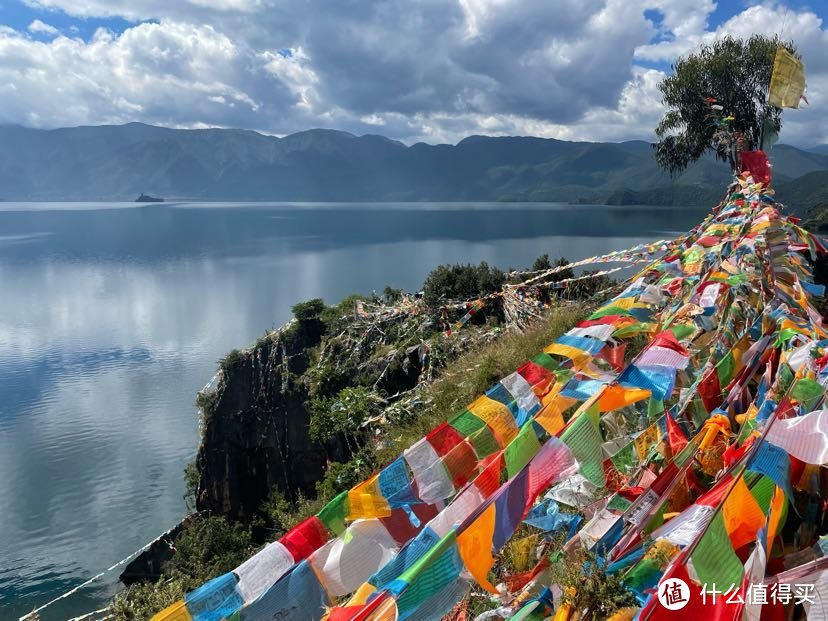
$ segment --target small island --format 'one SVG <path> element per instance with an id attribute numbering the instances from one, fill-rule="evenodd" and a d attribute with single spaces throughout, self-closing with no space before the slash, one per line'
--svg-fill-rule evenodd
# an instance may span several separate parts
<path id="1" fill-rule="evenodd" d="M 141 193 L 140 196 L 133 202 L 142 203 L 161 203 L 165 201 L 165 199 L 160 197 L 156 197 L 148 195 Z"/>

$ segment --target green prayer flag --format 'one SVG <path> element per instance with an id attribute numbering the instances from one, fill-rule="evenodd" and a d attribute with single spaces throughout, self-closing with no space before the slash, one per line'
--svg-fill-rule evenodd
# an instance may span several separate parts
<path id="1" fill-rule="evenodd" d="M 623 474 L 629 475 L 637 463 L 634 441 L 631 441 L 613 455 L 610 459 L 616 469 Z"/>
<path id="2" fill-rule="evenodd" d="M 779 394 L 783 394 L 786 393 L 794 379 L 794 375 L 789 366 L 784 363 L 780 363 L 778 372 L 779 380 Z"/>
<path id="3" fill-rule="evenodd" d="M 613 332 L 613 337 L 619 338 L 623 338 L 645 332 L 650 332 L 653 324 L 646 322 L 639 322 L 620 328 Z"/>
<path id="4" fill-rule="evenodd" d="M 644 557 L 629 570 L 623 580 L 625 585 L 640 592 L 646 588 L 650 588 L 656 585 L 661 574 L 662 564 L 655 559 Z"/>
<path id="5" fill-rule="evenodd" d="M 617 315 L 627 316 L 631 314 L 629 310 L 621 307 L 615 306 L 606 306 L 596 311 L 591 315 L 589 317 L 590 320 L 598 319 L 606 316 Z"/>
<path id="6" fill-rule="evenodd" d="M 550 371 L 554 371 L 559 367 L 559 362 L 546 353 L 541 353 L 530 360 L 534 363 Z"/>
<path id="7" fill-rule="evenodd" d="M 795 399 L 800 402 L 806 402 L 816 398 L 822 395 L 824 391 L 821 385 L 814 380 L 809 378 L 800 378 L 793 387 L 791 395 Z"/>
<path id="8" fill-rule="evenodd" d="M 702 536 L 690 559 L 701 584 L 709 589 L 715 587 L 722 591 L 741 584 L 744 570 L 743 564 L 735 553 L 724 525 L 723 514 L 719 511 L 712 520 L 707 530 Z"/>
<path id="9" fill-rule="evenodd" d="M 685 339 L 690 336 L 696 331 L 696 328 L 691 321 L 690 323 L 678 324 L 672 326 L 668 329 L 673 333 L 677 340 L 681 340 Z"/>
<path id="10" fill-rule="evenodd" d="M 627 510 L 631 504 L 631 501 L 617 494 L 614 494 L 608 503 L 606 507 L 607 509 L 616 511 L 622 513 Z"/>
<path id="11" fill-rule="evenodd" d="M 648 418 L 652 421 L 655 419 L 660 417 L 663 413 L 665 409 L 663 401 L 650 397 L 648 404 Z"/>
<path id="12" fill-rule="evenodd" d="M 756 483 L 750 487 L 750 491 L 756 500 L 762 512 L 766 514 L 769 510 L 770 504 L 776 485 L 774 481 L 769 476 L 761 475 Z"/>
<path id="13" fill-rule="evenodd" d="M 347 490 L 342 492 L 329 502 L 318 512 L 317 516 L 324 525 L 332 532 L 339 537 L 346 529 L 345 519 L 350 511 L 348 497 L 349 491 Z"/>
<path id="14" fill-rule="evenodd" d="M 566 430 L 560 436 L 561 440 L 568 446 L 579 463 L 582 475 L 599 487 L 604 487 L 606 482 L 603 466 L 603 455 L 601 445 L 603 440 L 600 432 L 599 423 L 600 416 L 597 401 L 591 407 L 577 416 Z"/>
<path id="15" fill-rule="evenodd" d="M 506 466 L 508 477 L 511 478 L 521 471 L 539 451 L 541 447 L 534 426 L 534 422 L 530 420 L 522 426 L 518 434 L 507 446 L 504 453 L 504 458 Z"/>
<path id="16" fill-rule="evenodd" d="M 458 578 L 463 566 L 457 546 L 455 532 L 453 530 L 429 550 L 397 579 L 408 584 L 397 599 L 397 605 L 399 614 L 406 617 L 430 597 L 434 595 Z"/>
<path id="17" fill-rule="evenodd" d="M 785 328 L 779 332 L 773 346 L 776 348 L 780 347 L 794 336 L 800 332 L 792 328 Z"/>
<path id="18" fill-rule="evenodd" d="M 477 454 L 481 458 L 497 451 L 500 447 L 491 430 L 485 422 L 468 410 L 464 410 L 456 415 L 449 421 L 449 425 L 457 431 L 462 436 L 469 439 Z"/>
<path id="19" fill-rule="evenodd" d="M 720 386 L 723 387 L 727 386 L 730 382 L 732 378 L 735 364 L 734 356 L 732 350 L 730 350 L 721 359 L 716 366 Z"/>

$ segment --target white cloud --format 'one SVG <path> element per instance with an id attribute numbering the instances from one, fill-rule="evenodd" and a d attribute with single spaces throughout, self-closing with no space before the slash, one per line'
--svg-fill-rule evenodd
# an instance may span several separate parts
<path id="1" fill-rule="evenodd" d="M 58 34 L 59 30 L 53 26 L 44 22 L 39 19 L 35 19 L 28 25 L 27 30 L 32 33 L 42 34 L 47 35 L 51 35 L 53 36 Z"/>
<path id="2" fill-rule="evenodd" d="M 131 20 L 154 19 L 158 23 L 137 23 L 118 35 L 103 29 L 87 42 L 53 33 L 51 41 L 37 41 L 0 26 L 0 120 L 44 127 L 135 120 L 178 127 L 241 126 L 279 135 L 318 126 L 340 128 L 358 133 L 376 131 L 404 141 L 441 140 L 453 142 L 471 133 L 521 133 L 583 139 L 650 138 L 662 111 L 656 84 L 674 58 L 724 34 L 775 33 L 784 20 L 785 35 L 795 39 L 805 55 L 812 109 L 786 113 L 784 141 L 828 141 L 813 130 L 827 114 L 828 64 L 826 30 L 815 12 L 769 3 L 749 7 L 712 31 L 709 22 L 716 8 L 714 0 L 426 0 L 416 3 L 400 0 L 377 3 L 288 2 L 284 0 L 25 0 L 31 6 L 81 17 L 119 16 Z"/>

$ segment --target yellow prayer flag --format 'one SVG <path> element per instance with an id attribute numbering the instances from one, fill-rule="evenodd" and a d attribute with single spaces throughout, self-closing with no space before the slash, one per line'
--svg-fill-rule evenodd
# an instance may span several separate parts
<path id="1" fill-rule="evenodd" d="M 380 518 L 391 516 L 391 510 L 387 501 L 382 495 L 380 490 L 378 474 L 361 483 L 348 492 L 349 512 L 347 519 L 351 521 L 359 519 Z"/>
<path id="2" fill-rule="evenodd" d="M 171 605 L 157 613 L 152 617 L 151 621 L 192 621 L 192 617 L 187 609 L 184 601 L 182 600 Z"/>
<path id="3" fill-rule="evenodd" d="M 485 396 L 481 396 L 468 406 L 468 410 L 487 424 L 492 430 L 496 439 L 501 447 L 505 447 L 517 435 L 519 430 L 514 417 L 509 409 L 502 403 Z"/>
<path id="4" fill-rule="evenodd" d="M 734 549 L 736 550 L 749 543 L 755 541 L 757 531 L 765 524 L 765 517 L 756 500 L 745 483 L 744 478 L 740 477 L 730 492 L 722 508 L 724 523 Z"/>
<path id="5" fill-rule="evenodd" d="M 360 606 L 366 604 L 370 596 L 376 591 L 376 587 L 365 581 L 357 590 L 345 605 L 345 607 L 356 606 Z"/>
<path id="6" fill-rule="evenodd" d="M 565 423 L 562 412 L 571 405 L 572 399 L 562 396 L 558 396 L 558 398 L 547 403 L 535 417 L 536 422 L 542 426 L 546 432 L 552 435 L 557 435 L 560 430 L 565 426 Z"/>
<path id="7" fill-rule="evenodd" d="M 658 424 L 654 423 L 635 438 L 633 442 L 638 456 L 639 462 L 643 462 L 647 455 L 651 446 L 659 442 L 661 436 Z"/>
<path id="8" fill-rule="evenodd" d="M 775 537 L 780 532 L 783 525 L 782 521 L 786 515 L 785 511 L 787 499 L 783 490 L 778 486 L 776 486 L 771 502 L 770 513 L 769 511 L 768 522 L 767 545 L 768 553 L 772 548 Z"/>
<path id="9" fill-rule="evenodd" d="M 494 559 L 492 555 L 492 547 L 495 525 L 495 506 L 493 502 L 475 519 L 470 526 L 457 536 L 458 549 L 465 566 L 481 587 L 494 594 L 499 594 L 498 590 L 487 580 L 487 575 L 494 564 Z"/>
<path id="10" fill-rule="evenodd" d="M 783 47 L 779 46 L 776 51 L 768 98 L 768 104 L 778 107 L 798 108 L 800 100 L 804 92 L 805 86 L 804 64 Z"/>
<path id="11" fill-rule="evenodd" d="M 559 343 L 554 343 L 543 350 L 548 354 L 562 356 L 571 360 L 573 364 L 574 368 L 578 369 L 584 366 L 591 360 L 592 356 L 587 352 L 571 346 Z"/>

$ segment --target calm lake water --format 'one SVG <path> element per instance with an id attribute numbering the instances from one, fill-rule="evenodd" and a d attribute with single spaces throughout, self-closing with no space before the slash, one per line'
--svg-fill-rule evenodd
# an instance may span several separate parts
<path id="1" fill-rule="evenodd" d="M 415 291 L 432 268 L 442 263 L 487 261 L 502 268 L 527 266 L 541 253 L 577 259 L 663 237 L 671 237 L 698 222 L 705 209 L 607 207 L 542 204 L 169 204 L 161 205 L 0 203 L 0 540 L 0 619 L 14 619 L 106 568 L 176 523 L 184 515 L 182 468 L 195 453 L 198 441 L 194 395 L 213 375 L 218 358 L 289 319 L 292 303 L 319 296 L 332 303 L 353 292 L 381 291 L 386 284 Z M 64 619 L 101 607 L 115 587 L 114 575 L 45 611 L 43 619 Z"/>

